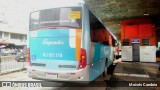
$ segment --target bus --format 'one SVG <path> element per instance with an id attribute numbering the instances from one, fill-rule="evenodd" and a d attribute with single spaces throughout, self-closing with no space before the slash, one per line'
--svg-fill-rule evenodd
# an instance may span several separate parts
<path id="1" fill-rule="evenodd" d="M 114 56 L 114 46 L 116 42 L 116 38 L 112 35 L 108 28 L 103 24 L 101 20 L 96 17 L 89 9 L 85 3 L 77 3 L 77 4 L 46 9 L 38 10 L 30 13 L 30 21 L 28 37 L 27 53 L 28 73 L 29 77 L 36 79 L 42 80 L 63 81 L 94 81 L 98 76 L 102 75 L 106 76 L 108 67 L 113 64 Z"/>

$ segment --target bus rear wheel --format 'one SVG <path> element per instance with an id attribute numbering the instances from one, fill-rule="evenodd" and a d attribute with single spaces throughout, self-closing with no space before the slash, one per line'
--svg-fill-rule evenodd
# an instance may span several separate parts
<path id="1" fill-rule="evenodd" d="M 107 75 L 107 68 L 106 66 L 103 73 L 103 77 L 106 77 Z"/>
<path id="2" fill-rule="evenodd" d="M 105 66 L 104 71 L 102 76 L 105 77 L 107 76 L 108 62 L 108 59 L 106 58 Z"/>

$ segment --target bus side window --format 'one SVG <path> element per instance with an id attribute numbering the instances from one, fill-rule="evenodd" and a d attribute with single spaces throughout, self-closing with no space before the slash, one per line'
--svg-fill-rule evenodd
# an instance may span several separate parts
<path id="1" fill-rule="evenodd" d="M 109 45 L 109 42 L 107 41 L 103 41 L 103 43 L 101 44 L 105 45 Z"/>
<path id="2" fill-rule="evenodd" d="M 102 37 L 103 39 L 103 37 L 102 33 L 103 35 L 103 30 L 106 28 L 101 24 L 103 23 L 99 21 L 91 11 L 89 11 L 89 17 L 90 21 L 89 19 L 90 23 L 90 34 L 91 42 L 100 43 L 104 42 L 103 41 Z"/>
<path id="3" fill-rule="evenodd" d="M 93 39 L 94 35 L 93 31 L 94 30 L 90 29 L 90 34 L 91 42 L 94 41 L 94 37 Z"/>
<path id="4" fill-rule="evenodd" d="M 102 35 L 102 41 L 105 41 L 105 30 L 103 30 Z"/>

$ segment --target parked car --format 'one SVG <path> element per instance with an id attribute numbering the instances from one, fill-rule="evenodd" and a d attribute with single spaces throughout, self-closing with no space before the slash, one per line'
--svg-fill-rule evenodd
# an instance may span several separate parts
<path id="1" fill-rule="evenodd" d="M 26 60 L 26 54 L 24 53 L 20 53 L 16 56 L 15 60 L 18 62 L 25 62 Z"/>
<path id="2" fill-rule="evenodd" d="M 1 50 L 1 56 L 8 56 L 10 54 L 9 51 L 5 50 Z"/>

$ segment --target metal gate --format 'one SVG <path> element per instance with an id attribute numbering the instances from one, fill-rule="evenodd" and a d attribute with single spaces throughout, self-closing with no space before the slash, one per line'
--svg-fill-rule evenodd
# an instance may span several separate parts
<path id="1" fill-rule="evenodd" d="M 0 75 L 3 73 L 10 72 L 14 71 L 21 70 L 25 69 L 26 65 L 25 59 L 24 61 L 22 61 L 16 60 L 17 55 L 6 55 L 4 56 L 0 55 Z"/>

